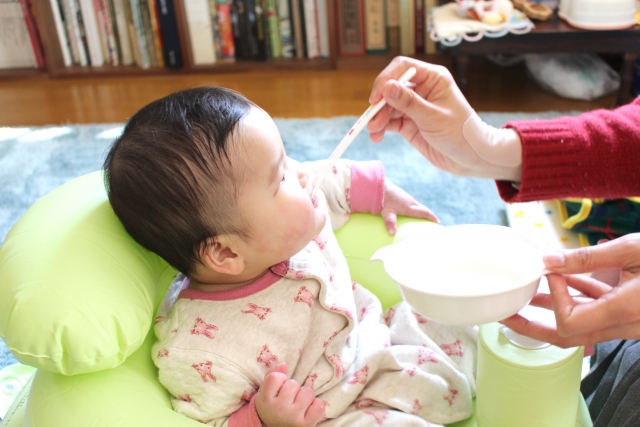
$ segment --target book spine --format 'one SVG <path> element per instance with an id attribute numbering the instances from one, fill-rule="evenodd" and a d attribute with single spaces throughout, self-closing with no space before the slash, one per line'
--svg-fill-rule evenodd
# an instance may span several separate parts
<path id="1" fill-rule="evenodd" d="M 415 34 L 414 38 L 415 48 L 415 54 L 421 54 L 425 53 L 425 25 L 424 0 L 414 0 L 415 4 L 415 11 L 414 20 Z"/>
<path id="2" fill-rule="evenodd" d="M 121 64 L 127 66 L 132 65 L 134 62 L 130 37 L 129 36 L 124 0 L 114 0 L 113 2 L 115 19 L 117 30 L 118 39 L 119 43 L 118 44 Z"/>
<path id="3" fill-rule="evenodd" d="M 87 62 L 85 65 L 89 65 L 89 62 L 91 58 L 91 53 L 89 53 L 89 43 L 87 40 L 87 32 L 85 27 L 79 0 L 74 0 L 74 8 L 77 20 L 78 20 L 78 33 L 80 37 L 78 40 L 78 48 L 80 51 L 80 55 L 85 57 Z"/>
<path id="4" fill-rule="evenodd" d="M 213 36 L 214 47 L 215 53 L 216 58 L 221 58 L 223 57 L 222 53 L 221 38 L 220 36 L 219 21 L 217 14 L 217 0 L 208 0 L 210 17 Z"/>
<path id="5" fill-rule="evenodd" d="M 277 11 L 278 15 L 280 36 L 282 57 L 285 58 L 293 58 L 295 55 L 295 49 L 293 37 L 293 32 L 289 4 L 289 0 L 277 0 Z"/>
<path id="6" fill-rule="evenodd" d="M 153 38 L 157 63 L 159 67 L 164 67 L 164 60 L 162 50 L 162 43 L 158 21 L 158 13 L 157 9 L 156 0 L 148 0 L 149 12 L 151 27 Z"/>
<path id="7" fill-rule="evenodd" d="M 298 0 L 290 0 L 290 5 L 291 19 L 293 23 L 294 44 L 295 48 L 295 57 L 299 59 L 305 58 L 305 44 L 303 27 L 302 22 L 303 22 L 302 9 Z"/>
<path id="8" fill-rule="evenodd" d="M 92 0 L 79 0 L 81 12 L 90 59 L 91 66 L 104 66 L 104 56 L 103 56 L 98 25 L 96 18 L 96 11 Z"/>
<path id="9" fill-rule="evenodd" d="M 330 56 L 329 27 L 328 24 L 328 18 L 327 1 L 331 0 L 317 0 L 318 20 L 318 29 L 320 48 L 320 57 L 327 58 Z"/>
<path id="10" fill-rule="evenodd" d="M 130 40 L 131 40 L 132 55 L 135 63 L 137 66 L 142 67 L 142 58 L 141 54 L 138 40 L 136 27 L 133 18 L 133 14 L 131 2 L 128 0 L 124 0 L 125 11 L 125 15 L 127 20 L 127 28 Z"/>
<path id="11" fill-rule="evenodd" d="M 337 0 L 338 22 L 338 46 L 339 54 L 343 56 L 359 56 L 365 54 L 363 0 Z"/>
<path id="12" fill-rule="evenodd" d="M 108 36 L 106 26 L 106 19 L 101 0 L 93 0 L 96 17 L 101 45 L 102 53 L 104 59 L 107 64 L 113 64 L 112 59 L 110 48 L 108 45 Z"/>
<path id="13" fill-rule="evenodd" d="M 220 37 L 222 53 L 222 57 L 226 59 L 235 59 L 235 47 L 233 35 L 233 30 L 231 18 L 231 6 L 229 0 L 219 0 L 217 6 L 217 13 L 220 33 Z"/>
<path id="14" fill-rule="evenodd" d="M 31 0 L 20 0 L 20 3 L 31 43 L 38 68 L 42 68 L 46 66 L 42 43 L 38 29 L 35 20 L 33 12 Z"/>
<path id="15" fill-rule="evenodd" d="M 216 62 L 215 52 L 209 10 L 208 0 L 185 0 L 184 3 L 193 58 L 194 65 L 203 65 L 212 64 Z"/>
<path id="16" fill-rule="evenodd" d="M 437 0 L 425 0 L 425 50 L 427 54 L 433 54 L 437 53 L 437 49 L 435 41 L 431 39 L 430 34 L 431 29 L 429 24 L 430 20 L 430 14 L 432 9 L 437 6 Z"/>
<path id="17" fill-rule="evenodd" d="M 387 34 L 387 39 L 388 53 L 397 54 L 400 52 L 400 33 L 399 0 L 386 0 Z"/>
<path id="18" fill-rule="evenodd" d="M 251 59 L 251 50 L 249 42 L 249 32 L 248 13 L 245 0 L 232 0 L 231 7 L 232 24 L 236 57 L 237 59 L 244 60 Z"/>
<path id="19" fill-rule="evenodd" d="M 174 69 L 178 69 L 183 67 L 183 62 L 176 20 L 173 0 L 158 0 L 157 7 L 158 5 L 159 25 L 162 37 L 164 60 L 166 67 Z"/>
<path id="20" fill-rule="evenodd" d="M 118 47 L 117 34 L 113 9 L 113 0 L 101 0 L 105 18 L 105 28 L 107 36 L 107 45 L 109 49 L 109 53 L 111 58 L 111 64 L 116 66 L 120 64 L 120 56 Z"/>
<path id="21" fill-rule="evenodd" d="M 271 50 L 271 57 L 278 58 L 282 56 L 282 47 L 280 31 L 280 25 L 275 0 L 265 0 L 266 6 L 266 14 L 268 25 L 269 39 Z"/>
<path id="22" fill-rule="evenodd" d="M 137 62 L 141 68 L 145 69 L 150 67 L 150 61 L 148 51 L 146 45 L 146 39 L 140 8 L 140 3 L 136 0 L 128 0 L 130 5 L 131 19 L 134 36 L 132 38 L 135 45 L 134 52 L 134 59 L 135 57 L 136 51 L 139 59 Z"/>
<path id="23" fill-rule="evenodd" d="M 143 30 L 147 51 L 149 58 L 150 67 L 159 67 L 155 44 L 153 32 L 149 10 L 149 0 L 139 0 L 140 13 L 142 20 Z"/>
<path id="24" fill-rule="evenodd" d="M 304 9 L 303 10 L 305 31 L 306 37 L 307 57 L 313 59 L 317 59 L 320 53 L 319 46 L 318 19 L 316 0 L 302 0 Z"/>
<path id="25" fill-rule="evenodd" d="M 251 24 L 251 32 L 253 39 L 252 47 L 253 53 L 252 58 L 259 60 L 267 60 L 269 55 L 267 38 L 266 17 L 263 9 L 261 0 L 248 0 L 249 10 L 249 20 Z"/>
<path id="26" fill-rule="evenodd" d="M 67 36 L 69 40 L 70 49 L 72 57 L 72 62 L 83 66 L 87 66 L 87 58 L 82 58 L 78 47 L 82 45 L 78 27 L 78 19 L 81 19 L 80 10 L 76 9 L 76 0 L 60 0 L 61 2 L 63 13 L 65 17 L 65 24 Z"/>
<path id="27" fill-rule="evenodd" d="M 384 8 L 385 0 L 364 0 L 365 12 L 365 27 L 366 33 L 365 40 L 367 53 L 384 53 L 387 49 L 385 15 Z"/>
<path id="28" fill-rule="evenodd" d="M 60 3 L 56 0 L 50 0 L 50 4 L 54 19 L 58 39 L 62 54 L 64 66 L 68 67 L 72 65 L 71 51 L 70 42 L 67 34 L 66 33 L 66 26 L 63 18 L 64 14 Z"/>
<path id="29" fill-rule="evenodd" d="M 0 27 L 0 68 L 37 68 L 37 63 L 34 51 L 32 48 L 29 33 L 23 12 L 19 0 L 6 0 L 0 2 L 0 17 L 2 25 Z"/>
<path id="30" fill-rule="evenodd" d="M 79 0 L 70 0 L 73 12 L 73 28 L 75 38 L 76 36 L 80 63 L 82 66 L 86 66 L 90 65 L 91 56 L 89 49 L 86 28 L 83 17 Z"/>
<path id="31" fill-rule="evenodd" d="M 407 56 L 415 55 L 415 46 L 414 39 L 415 29 L 414 31 L 415 22 L 413 18 L 414 10 L 413 0 L 399 0 L 400 6 L 400 54 Z"/>

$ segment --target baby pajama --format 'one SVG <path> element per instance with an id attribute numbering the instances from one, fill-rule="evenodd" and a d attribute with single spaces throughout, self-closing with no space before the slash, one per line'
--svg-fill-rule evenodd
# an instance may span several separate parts
<path id="1" fill-rule="evenodd" d="M 269 369 L 282 362 L 287 362 L 289 377 L 314 389 L 316 396 L 325 403 L 325 426 L 376 426 L 381 425 L 424 426 L 454 422 L 470 416 L 474 392 L 475 332 L 472 328 L 447 327 L 423 318 L 402 302 L 383 314 L 378 298 L 351 280 L 347 264 L 332 231 L 345 223 L 351 210 L 369 203 L 369 210 L 380 212 L 385 178 L 379 163 L 358 164 L 341 161 L 323 183 L 319 209 L 327 209 L 330 217 L 322 231 L 300 252 L 288 260 L 272 267 L 269 272 L 249 285 L 229 290 L 209 292 L 188 289 L 189 279 L 178 274 L 166 295 L 156 317 L 156 339 L 151 355 L 159 369 L 159 380 L 172 394 L 172 404 L 177 412 L 210 425 L 221 426 L 260 426 L 254 397 Z M 354 204 L 353 191 L 365 191 L 378 199 L 374 203 L 358 194 Z M 308 164 L 312 170 L 319 165 Z"/>

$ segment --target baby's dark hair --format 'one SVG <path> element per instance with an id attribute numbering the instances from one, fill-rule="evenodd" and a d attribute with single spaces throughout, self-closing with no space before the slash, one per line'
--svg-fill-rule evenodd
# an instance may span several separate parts
<path id="1" fill-rule="evenodd" d="M 230 140 L 239 123 L 255 105 L 237 92 L 217 87 L 201 87 L 177 92 L 148 104 L 129 119 L 120 137 L 114 142 L 104 162 L 104 179 L 110 203 L 129 234 L 145 248 L 158 254 L 179 271 L 191 276 L 200 260 L 201 247 L 222 234 L 235 234 L 246 239 L 243 225 L 235 210 L 240 176 L 232 171 L 229 159 Z"/>

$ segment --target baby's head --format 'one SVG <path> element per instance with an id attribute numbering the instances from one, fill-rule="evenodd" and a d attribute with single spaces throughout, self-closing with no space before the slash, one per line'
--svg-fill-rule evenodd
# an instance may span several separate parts
<path id="1" fill-rule="evenodd" d="M 274 122 L 265 112 L 238 93 L 223 88 L 203 87 L 174 93 L 144 107 L 131 118 L 109 152 L 104 164 L 106 185 L 111 205 L 126 229 L 138 243 L 159 255 L 177 269 L 202 282 L 251 280 L 270 266 L 286 259 L 298 252 L 319 232 L 326 219 L 309 196 L 308 178 L 296 162 L 286 157 L 283 144 Z"/>

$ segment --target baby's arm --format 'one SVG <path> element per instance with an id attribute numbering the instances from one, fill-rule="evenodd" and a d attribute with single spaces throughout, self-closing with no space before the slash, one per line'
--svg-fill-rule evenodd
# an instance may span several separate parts
<path id="1" fill-rule="evenodd" d="M 286 378 L 287 365 L 283 363 L 268 372 L 255 397 L 255 404 L 257 412 L 263 424 L 269 427 L 313 427 L 321 421 L 325 414 L 323 401 L 316 398 L 313 389 L 306 386 L 302 386 L 294 380 Z"/>
<path id="2" fill-rule="evenodd" d="M 437 218 L 431 211 L 385 177 L 384 168 L 381 161 L 352 161 L 344 159 L 340 159 L 323 181 L 320 188 L 326 195 L 330 211 L 333 228 L 338 229 L 346 223 L 349 213 L 364 212 L 383 215 L 388 232 L 395 235 L 397 215 L 401 215 L 427 219 L 435 222 L 439 222 Z M 324 161 L 306 163 L 311 175 L 317 172 L 323 165 Z"/>

